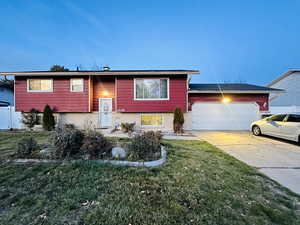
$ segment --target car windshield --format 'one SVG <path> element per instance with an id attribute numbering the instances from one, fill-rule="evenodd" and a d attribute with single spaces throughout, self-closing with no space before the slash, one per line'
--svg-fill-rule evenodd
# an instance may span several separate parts
<path id="1" fill-rule="evenodd" d="M 300 122 L 300 115 L 294 114 L 290 114 L 288 117 L 287 122 Z"/>
<path id="2" fill-rule="evenodd" d="M 286 115 L 287 114 L 280 114 L 278 115 L 274 115 L 270 117 L 267 118 L 268 121 L 283 121 L 285 119 Z"/>

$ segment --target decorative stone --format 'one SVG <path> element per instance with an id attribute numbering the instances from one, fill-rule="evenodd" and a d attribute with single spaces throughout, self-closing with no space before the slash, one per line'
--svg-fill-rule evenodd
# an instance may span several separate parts
<path id="1" fill-rule="evenodd" d="M 123 148 L 119 147 L 116 147 L 112 148 L 112 154 L 113 158 L 123 159 L 126 158 L 127 154 L 127 153 Z"/>
<path id="2" fill-rule="evenodd" d="M 50 148 L 45 148 L 40 151 L 40 154 L 46 156 L 51 156 L 52 152 L 53 152 L 53 148 L 52 148 L 48 147 Z"/>

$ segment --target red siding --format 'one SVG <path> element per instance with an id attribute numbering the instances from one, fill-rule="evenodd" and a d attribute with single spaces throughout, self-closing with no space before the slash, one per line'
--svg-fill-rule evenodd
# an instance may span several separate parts
<path id="1" fill-rule="evenodd" d="M 147 100 L 143 101 L 139 100 L 134 100 L 134 77 L 117 77 L 117 111 L 124 112 L 169 112 L 173 111 L 177 107 L 181 107 L 183 111 L 186 111 L 187 103 L 187 75 L 182 75 L 180 76 L 175 76 L 169 77 L 169 100 Z"/>
<path id="2" fill-rule="evenodd" d="M 89 86 L 88 77 L 84 77 L 84 92 L 70 92 L 70 78 L 58 77 L 53 78 L 53 92 L 27 92 L 27 78 L 21 77 L 15 77 L 15 81 L 16 83 L 15 87 L 16 109 L 18 111 L 22 111 L 27 112 L 34 108 L 40 111 L 43 111 L 45 105 L 48 104 L 57 112 L 89 112 L 89 96 L 88 92 Z"/>
<path id="3" fill-rule="evenodd" d="M 259 106 L 261 111 L 267 111 L 269 107 L 268 101 L 269 95 L 267 94 L 225 94 L 225 96 L 230 98 L 233 102 L 256 102 Z M 213 94 L 195 93 L 190 93 L 189 96 L 189 110 L 191 110 L 191 106 L 196 102 L 202 102 L 217 101 L 221 102 L 223 96 L 220 94 Z"/>
<path id="4" fill-rule="evenodd" d="M 113 102 L 112 100 L 113 106 L 113 112 L 115 109 L 115 99 L 114 101 L 115 93 L 115 77 L 104 77 L 97 76 L 93 77 L 93 111 L 99 111 L 99 98 L 113 98 Z"/>

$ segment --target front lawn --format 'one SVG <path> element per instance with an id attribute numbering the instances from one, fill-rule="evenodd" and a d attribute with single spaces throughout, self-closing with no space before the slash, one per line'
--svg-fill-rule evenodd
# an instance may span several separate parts
<path id="1" fill-rule="evenodd" d="M 0 163 L 0 224 L 10 225 L 49 224 L 106 224 L 110 225 L 147 224 L 214 224 L 218 225 L 225 224 L 285 224 L 289 225 L 300 224 L 299 206 L 300 198 L 245 164 L 222 152 L 206 142 L 194 141 L 164 141 L 168 155 L 167 163 L 162 167 L 150 169 L 135 168 L 96 164 L 87 162 L 71 164 L 43 164 L 17 165 L 4 163 Z M 13 152 L 15 143 L 24 134 L 16 133 L 11 134 L 0 132 L 0 158 L 3 159 Z M 36 134 L 35 136 L 41 143 L 47 139 L 47 133 Z"/>

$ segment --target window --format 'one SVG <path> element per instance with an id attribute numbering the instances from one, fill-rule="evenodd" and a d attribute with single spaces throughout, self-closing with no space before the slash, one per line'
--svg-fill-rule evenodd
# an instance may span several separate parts
<path id="1" fill-rule="evenodd" d="M 169 97 L 169 80 L 164 78 L 165 79 L 135 79 L 135 99 L 138 100 L 167 100 Z"/>
<path id="2" fill-rule="evenodd" d="M 150 115 L 144 114 L 142 115 L 141 116 L 141 125 L 144 126 L 153 126 L 155 127 L 162 126 L 163 122 L 163 120 L 162 115 Z"/>
<path id="3" fill-rule="evenodd" d="M 300 115 L 292 114 L 288 116 L 287 122 L 300 122 Z"/>
<path id="4" fill-rule="evenodd" d="M 267 119 L 269 121 L 275 121 L 280 122 L 284 120 L 286 116 L 286 114 L 279 114 L 281 115 L 276 115 L 272 116 Z"/>
<path id="5" fill-rule="evenodd" d="M 52 92 L 53 90 L 53 80 L 51 79 L 28 79 L 27 84 L 27 90 L 30 92 Z"/>
<path id="6" fill-rule="evenodd" d="M 70 82 L 70 87 L 72 92 L 83 92 L 84 88 L 84 80 L 81 78 L 78 79 L 78 78 L 74 79 L 71 79 Z"/>

